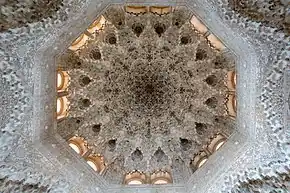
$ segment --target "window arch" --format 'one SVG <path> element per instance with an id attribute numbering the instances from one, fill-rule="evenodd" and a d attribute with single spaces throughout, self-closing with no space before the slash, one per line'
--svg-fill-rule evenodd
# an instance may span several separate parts
<path id="1" fill-rule="evenodd" d="M 131 185 L 136 185 L 145 184 L 147 180 L 146 177 L 147 176 L 143 173 L 138 171 L 132 171 L 134 172 L 130 172 L 126 174 L 124 180 L 124 184 Z"/>
<path id="2" fill-rule="evenodd" d="M 105 17 L 101 15 L 101 16 L 94 21 L 88 28 L 87 31 L 92 34 L 96 32 L 95 31 L 101 30 L 103 29 L 106 22 L 106 21 Z"/>
<path id="3" fill-rule="evenodd" d="M 129 13 L 136 14 L 142 14 L 147 13 L 147 7 L 145 6 L 125 6 L 125 11 Z"/>
<path id="4" fill-rule="evenodd" d="M 68 141 L 70 147 L 78 154 L 82 156 L 88 151 L 87 142 L 83 139 L 85 138 L 75 136 L 71 138 Z"/>
<path id="5" fill-rule="evenodd" d="M 199 169 L 201 167 L 207 162 L 208 158 L 206 157 L 202 157 L 198 162 L 198 163 L 197 165 Z"/>
<path id="6" fill-rule="evenodd" d="M 230 117 L 235 118 L 236 116 L 237 111 L 237 107 L 236 96 L 233 94 L 228 94 L 227 98 L 226 105 L 227 112 Z"/>
<path id="7" fill-rule="evenodd" d="M 226 141 L 226 137 L 225 136 L 221 134 L 217 134 L 212 140 L 209 144 L 207 148 L 209 152 L 210 151 L 212 153 L 216 152 Z"/>
<path id="8" fill-rule="evenodd" d="M 208 37 L 207 35 L 207 39 L 211 46 L 217 49 L 217 50 L 221 50 L 225 49 L 225 45 L 219 40 L 219 38 L 212 34 L 211 33 Z"/>
<path id="9" fill-rule="evenodd" d="M 61 97 L 57 98 L 56 105 L 57 119 L 60 119 L 66 117 L 68 113 L 69 106 L 69 102 L 66 96 Z"/>
<path id="10" fill-rule="evenodd" d="M 201 152 L 195 156 L 191 162 L 191 166 L 194 171 L 203 166 L 208 160 L 208 156 L 206 152 L 203 151 Z"/>
<path id="11" fill-rule="evenodd" d="M 206 26 L 195 16 L 193 16 L 190 21 L 193 26 L 193 28 L 197 31 L 202 34 L 205 34 L 208 30 Z"/>
<path id="12" fill-rule="evenodd" d="M 69 143 L 69 145 L 77 154 L 81 154 L 81 148 L 77 145 L 73 143 Z"/>
<path id="13" fill-rule="evenodd" d="M 225 140 L 221 140 L 223 141 L 219 141 L 215 146 L 214 150 L 217 151 L 225 142 Z"/>
<path id="14" fill-rule="evenodd" d="M 235 71 L 229 71 L 227 74 L 227 86 L 229 91 L 235 91 L 236 89 L 236 75 Z"/>
<path id="15" fill-rule="evenodd" d="M 151 184 L 157 185 L 166 184 L 172 183 L 172 177 L 170 173 L 165 171 L 159 171 L 157 172 L 153 172 L 155 173 L 151 174 Z"/>
<path id="16" fill-rule="evenodd" d="M 69 83 L 70 79 L 68 73 L 65 71 L 58 71 L 57 74 L 57 88 L 58 92 L 61 92 L 67 90 Z"/>
<path id="17" fill-rule="evenodd" d="M 75 51 L 79 49 L 84 46 L 87 41 L 89 38 L 86 34 L 82 33 L 84 34 L 82 34 L 74 41 L 73 42 L 69 48 L 70 50 Z"/>
<path id="18" fill-rule="evenodd" d="M 104 171 L 105 167 L 104 158 L 102 156 L 94 154 L 90 154 L 92 155 L 89 155 L 86 159 L 87 164 L 95 171 L 99 173 L 102 173 Z"/>
<path id="19" fill-rule="evenodd" d="M 167 14 L 171 12 L 172 11 L 172 7 L 168 6 L 151 6 L 149 9 L 151 13 L 154 13 L 160 15 Z"/>

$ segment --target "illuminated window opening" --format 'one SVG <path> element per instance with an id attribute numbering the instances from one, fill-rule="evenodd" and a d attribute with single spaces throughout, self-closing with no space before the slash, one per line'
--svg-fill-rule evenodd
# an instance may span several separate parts
<path id="1" fill-rule="evenodd" d="M 87 35 L 83 34 L 81 34 L 71 45 L 69 48 L 70 50 L 75 51 L 79 49 L 84 46 L 87 41 L 89 38 Z"/>
<path id="2" fill-rule="evenodd" d="M 197 166 L 199 168 L 203 166 L 207 161 L 208 160 L 205 156 L 204 158 L 202 158 L 199 162 Z"/>
<path id="3" fill-rule="evenodd" d="M 137 14 L 143 14 L 148 12 L 148 8 L 145 6 L 125 6 L 125 11 L 128 13 L 139 15 Z"/>
<path id="4" fill-rule="evenodd" d="M 124 184 L 131 185 L 138 185 L 143 184 L 147 181 L 147 177 L 144 173 L 137 171 L 132 171 L 134 172 L 130 172 L 125 175 L 124 180 Z"/>
<path id="5" fill-rule="evenodd" d="M 106 166 L 105 165 L 103 157 L 99 155 L 93 154 L 92 154 L 86 158 L 86 160 L 89 166 L 95 171 L 99 173 L 102 173 L 105 169 Z"/>
<path id="6" fill-rule="evenodd" d="M 67 97 L 64 96 L 64 97 L 57 98 L 56 104 L 57 108 L 56 107 L 57 115 L 57 119 L 60 119 L 66 117 L 68 113 L 69 103 Z"/>
<path id="7" fill-rule="evenodd" d="M 194 15 L 191 19 L 191 21 L 190 21 L 193 26 L 193 28 L 197 31 L 202 34 L 205 34 L 208 30 L 206 26 L 195 16 Z"/>
<path id="8" fill-rule="evenodd" d="M 70 79 L 68 73 L 65 71 L 58 71 L 57 74 L 57 88 L 58 92 L 61 92 L 67 90 L 69 83 Z"/>
<path id="9" fill-rule="evenodd" d="M 62 103 L 60 98 L 58 98 L 57 101 L 57 113 L 58 115 L 61 111 L 62 109 Z"/>
<path id="10" fill-rule="evenodd" d="M 218 134 L 212 139 L 207 147 L 207 148 L 210 153 L 214 153 L 215 152 L 225 143 L 227 138 L 223 135 L 220 133 Z"/>
<path id="11" fill-rule="evenodd" d="M 149 9 L 151 13 L 154 13 L 160 15 L 168 14 L 168 13 L 172 12 L 172 7 L 168 6 L 160 6 L 162 7 L 156 6 L 151 6 Z"/>
<path id="12" fill-rule="evenodd" d="M 91 24 L 87 30 L 89 33 L 94 34 L 96 31 L 103 30 L 105 26 L 106 22 L 106 20 L 104 16 L 101 16 Z"/>
<path id="13" fill-rule="evenodd" d="M 79 147 L 80 146 L 75 145 L 77 144 L 71 143 L 68 145 L 78 154 L 82 153 L 81 152 L 81 151 Z"/>
<path id="14" fill-rule="evenodd" d="M 233 94 L 229 94 L 227 97 L 226 107 L 228 115 L 233 118 L 237 117 L 236 116 L 237 110 L 237 105 L 236 96 Z"/>
<path id="15" fill-rule="evenodd" d="M 229 91 L 235 91 L 236 89 L 236 75 L 235 71 L 229 71 L 227 74 L 227 86 Z"/>
<path id="16" fill-rule="evenodd" d="M 95 163 L 94 162 L 89 160 L 88 162 L 87 160 L 88 165 L 92 168 L 93 168 L 94 171 L 99 171 L 99 170 Z"/>
<path id="17" fill-rule="evenodd" d="M 128 185 L 139 185 L 144 183 L 140 180 L 132 180 L 128 182 Z"/>
<path id="18" fill-rule="evenodd" d="M 204 151 L 200 152 L 195 156 L 191 162 L 191 166 L 193 170 L 194 171 L 195 171 L 199 168 L 201 167 L 207 162 L 208 158 L 208 154 Z"/>
<path id="19" fill-rule="evenodd" d="M 59 73 L 57 73 L 57 88 L 61 88 L 63 80 L 62 75 Z"/>
<path id="20" fill-rule="evenodd" d="M 75 136 L 71 138 L 68 141 L 69 146 L 77 153 L 82 156 L 88 151 L 88 149 L 86 141 L 85 142 L 84 138 Z"/>
<path id="21" fill-rule="evenodd" d="M 158 184 L 168 184 L 168 181 L 161 179 L 156 181 L 153 183 L 157 185 Z"/>
<path id="22" fill-rule="evenodd" d="M 225 47 L 224 45 L 215 35 L 211 34 L 208 36 L 207 35 L 207 39 L 211 45 L 212 46 L 218 50 L 222 50 L 226 48 Z"/>
<path id="23" fill-rule="evenodd" d="M 225 142 L 226 141 L 222 141 L 220 142 L 216 145 L 215 150 L 216 152 L 219 148 L 220 150 L 220 146 L 221 148 Z"/>
<path id="24" fill-rule="evenodd" d="M 161 171 L 153 173 L 151 175 L 151 183 L 157 185 L 167 184 L 172 183 L 172 179 L 171 174 L 165 171 Z"/>

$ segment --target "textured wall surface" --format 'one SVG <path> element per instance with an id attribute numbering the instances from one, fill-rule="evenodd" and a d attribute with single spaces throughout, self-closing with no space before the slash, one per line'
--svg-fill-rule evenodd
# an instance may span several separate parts
<path id="1" fill-rule="evenodd" d="M 289 84 L 290 38 L 286 28 L 289 24 L 289 6 L 283 1 L 273 1 L 249 1 L 250 5 L 259 2 L 263 9 L 257 8 L 258 18 L 242 13 L 246 9 L 240 9 L 238 5 L 234 7 L 226 0 L 167 1 L 166 5 L 185 5 L 193 11 L 224 44 L 237 55 L 236 69 L 238 73 L 237 86 L 238 110 L 236 132 L 232 134 L 223 148 L 209 159 L 207 163 L 190 177 L 189 181 L 182 184 L 174 184 L 166 186 L 141 186 L 137 188 L 130 188 L 122 186 L 111 186 L 100 176 L 95 173 L 67 147 L 64 140 L 55 132 L 56 126 L 55 113 L 55 69 L 55 56 L 66 48 L 110 3 L 106 1 L 77 1 L 63 0 L 62 3 L 42 8 L 51 10 L 37 11 L 39 18 L 30 18 L 28 9 L 35 10 L 35 6 L 18 4 L 8 1 L 1 3 L 1 16 L 0 51 L 1 100 L 0 125 L 1 130 L 0 141 L 0 187 L 2 192 L 32 192 L 36 191 L 63 192 L 195 192 L 203 193 L 210 192 L 269 192 L 273 190 L 287 193 L 289 189 L 289 138 Z M 113 3 L 165 4 L 164 1 L 141 1 L 137 0 L 125 1 L 117 0 Z M 274 3 L 273 12 L 280 12 L 273 16 L 268 16 L 266 8 L 272 9 Z M 23 10 L 23 18 L 17 15 Z M 274 18 L 276 22 L 266 22 Z M 276 15 L 280 15 L 277 21 Z"/>

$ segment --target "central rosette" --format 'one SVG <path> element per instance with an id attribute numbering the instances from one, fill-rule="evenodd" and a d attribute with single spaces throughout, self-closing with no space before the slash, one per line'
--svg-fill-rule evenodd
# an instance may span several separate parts
<path id="1" fill-rule="evenodd" d="M 145 115 L 156 116 L 161 116 L 168 108 L 173 99 L 174 88 L 169 74 L 165 69 L 161 69 L 158 67 L 159 63 L 155 64 L 149 64 L 144 63 L 137 67 L 133 66 L 132 70 L 128 79 L 129 88 L 128 93 L 130 93 L 128 98 L 132 107 L 138 114 L 140 113 Z"/>
<path id="2" fill-rule="evenodd" d="M 146 117 L 150 116 L 151 118 L 164 115 L 171 105 L 174 100 L 174 94 L 177 88 L 167 68 L 167 61 L 149 61 L 145 59 L 139 59 L 141 60 L 136 60 L 132 63 L 128 62 L 115 64 L 115 70 L 108 73 L 106 87 L 107 85 L 107 91 L 110 96 L 107 100 L 113 101 L 111 100 L 117 101 L 115 109 L 118 109 L 122 111 L 126 114 L 133 114 L 139 117 Z"/>

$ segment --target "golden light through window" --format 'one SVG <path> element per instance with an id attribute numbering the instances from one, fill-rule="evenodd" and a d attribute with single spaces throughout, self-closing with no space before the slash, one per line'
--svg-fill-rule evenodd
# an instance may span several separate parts
<path id="1" fill-rule="evenodd" d="M 162 180 L 158 180 L 153 183 L 155 184 L 168 184 L 168 181 L 164 180 L 160 179 Z"/>
<path id="2" fill-rule="evenodd" d="M 153 173 L 152 173 L 150 177 L 151 177 L 151 183 L 157 185 L 172 183 L 172 178 L 170 173 L 165 171 L 157 171 Z"/>
<path id="3" fill-rule="evenodd" d="M 88 160 L 87 162 L 90 167 L 93 168 L 94 171 L 98 171 L 98 169 L 96 165 L 93 161 Z"/>
<path id="4" fill-rule="evenodd" d="M 57 74 L 57 91 L 60 92 L 66 91 L 68 87 L 69 86 L 70 78 L 67 72 L 65 71 L 58 71 Z"/>
<path id="5" fill-rule="evenodd" d="M 145 6 L 126 6 L 125 9 L 125 11 L 129 13 L 136 14 L 146 13 L 147 11 L 147 7 Z"/>
<path id="6" fill-rule="evenodd" d="M 209 159 L 205 158 L 202 158 L 200 162 L 198 164 L 198 168 L 202 167 L 207 161 Z"/>
<path id="7" fill-rule="evenodd" d="M 133 171 L 128 173 L 124 176 L 124 184 L 131 185 L 137 185 L 144 184 L 146 181 L 147 177 L 144 173 L 137 171 Z"/>
<path id="8" fill-rule="evenodd" d="M 88 148 L 85 140 L 83 139 L 85 138 L 75 136 L 71 138 L 68 141 L 69 146 L 77 153 L 82 156 L 83 155 L 88 151 Z"/>
<path id="9" fill-rule="evenodd" d="M 57 101 L 57 114 L 61 114 L 60 113 L 62 109 L 62 102 L 61 98 L 58 98 Z"/>
<path id="10" fill-rule="evenodd" d="M 195 16 L 194 15 L 191 19 L 191 21 L 190 21 L 194 28 L 195 29 L 200 33 L 205 34 L 208 30 L 206 26 Z"/>
<path id="11" fill-rule="evenodd" d="M 219 50 L 221 50 L 225 49 L 225 48 L 224 44 L 215 36 L 216 35 L 210 34 L 207 38 L 211 45 L 215 48 Z"/>
<path id="12" fill-rule="evenodd" d="M 102 173 L 104 171 L 105 167 L 104 158 L 102 156 L 92 153 L 94 154 L 90 154 L 88 157 L 84 158 L 86 159 L 86 161 L 91 168 L 95 171 L 99 173 Z"/>
<path id="13" fill-rule="evenodd" d="M 69 48 L 70 50 L 75 51 L 79 49 L 84 46 L 87 41 L 89 38 L 86 34 L 81 34 L 72 44 Z"/>
<path id="14" fill-rule="evenodd" d="M 62 76 L 58 71 L 57 76 L 57 87 L 60 88 L 62 86 L 63 78 Z"/>
<path id="15" fill-rule="evenodd" d="M 64 97 L 57 98 L 56 105 L 57 119 L 60 119 L 67 116 L 68 112 L 69 103 L 67 97 L 64 96 Z"/>
<path id="16" fill-rule="evenodd" d="M 235 71 L 229 71 L 227 74 L 227 86 L 229 91 L 235 91 L 236 89 L 236 75 Z"/>
<path id="17" fill-rule="evenodd" d="M 76 145 L 72 143 L 69 144 L 69 145 L 76 153 L 80 154 L 81 153 L 80 148 Z"/>
<path id="18" fill-rule="evenodd" d="M 215 150 L 216 152 L 225 142 L 226 141 L 222 141 L 220 142 L 216 145 Z"/>
<path id="19" fill-rule="evenodd" d="M 236 116 L 237 111 L 237 107 L 236 104 L 237 106 L 236 98 L 234 94 L 229 94 L 227 98 L 226 108 L 229 116 L 233 118 L 237 117 Z"/>
<path id="20" fill-rule="evenodd" d="M 89 32 L 92 34 L 99 30 L 103 29 L 106 22 L 106 18 L 105 20 L 104 16 L 101 16 L 91 24 L 87 30 Z"/>
<path id="21" fill-rule="evenodd" d="M 138 185 L 143 184 L 142 181 L 138 180 L 131 180 L 133 181 L 129 181 L 128 184 L 129 185 Z"/>
<path id="22" fill-rule="evenodd" d="M 168 6 L 160 7 L 156 6 L 152 6 L 148 9 L 150 9 L 150 12 L 155 13 L 159 15 L 167 14 L 168 13 L 172 11 L 172 7 Z"/>

